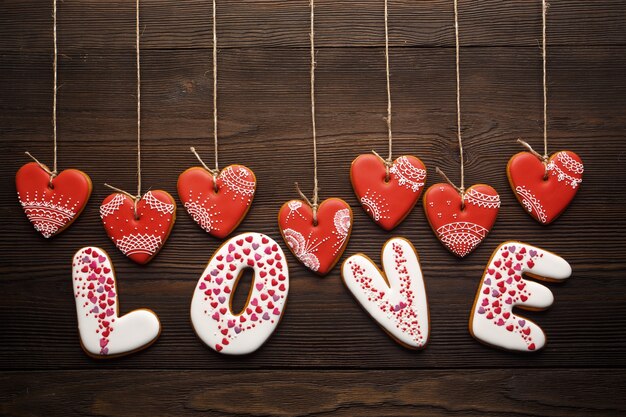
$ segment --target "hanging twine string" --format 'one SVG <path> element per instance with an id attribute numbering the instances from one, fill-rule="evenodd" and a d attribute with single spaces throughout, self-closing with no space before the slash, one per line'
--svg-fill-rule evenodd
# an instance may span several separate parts
<path id="1" fill-rule="evenodd" d="M 316 69 L 315 52 L 314 10 L 315 10 L 314 0 L 310 0 L 310 55 L 311 59 L 310 74 L 310 89 L 311 109 L 312 131 L 313 147 L 314 169 L 313 196 L 310 201 L 301 190 L 298 183 L 295 183 L 296 189 L 300 196 L 311 206 L 313 213 L 313 221 L 314 225 L 317 225 L 317 215 L 319 196 L 317 157 L 317 143 L 315 101 L 315 67 Z"/>
<path id="2" fill-rule="evenodd" d="M 216 12 L 216 1 L 213 0 L 212 5 L 213 5 L 212 14 L 212 27 L 213 43 L 212 47 L 213 65 L 213 133 L 214 145 L 215 165 L 215 169 L 209 168 L 204 162 L 200 156 L 196 151 L 194 147 L 189 148 L 191 151 L 206 170 L 210 172 L 213 176 L 214 187 L 216 192 L 218 191 L 216 181 L 219 174 L 218 151 L 218 118 L 217 95 L 217 78 L 218 74 L 217 57 L 217 35 Z"/>
<path id="3" fill-rule="evenodd" d="M 520 138 L 516 140 L 530 152 L 543 162 L 546 170 L 544 179 L 548 177 L 548 163 L 549 159 L 548 150 L 548 125 L 547 102 L 547 38 L 546 33 L 547 23 L 547 14 L 549 6 L 546 0 L 542 0 L 542 76 L 543 98 L 543 139 L 544 151 L 543 155 L 534 150 L 530 144 Z"/>
<path id="4" fill-rule="evenodd" d="M 138 219 L 137 205 L 142 196 L 141 191 L 142 187 L 141 176 L 141 78 L 140 55 L 140 0 L 136 0 L 135 29 L 136 39 L 136 67 L 137 89 L 137 194 L 135 195 L 116 187 L 110 185 L 106 183 L 104 185 L 109 188 L 125 195 L 134 201 L 134 210 L 135 218 Z"/>
<path id="5" fill-rule="evenodd" d="M 392 164 L 392 144 L 393 140 L 392 133 L 392 107 L 391 98 L 390 75 L 389 50 L 388 18 L 388 0 L 385 0 L 384 5 L 384 17 L 385 39 L 385 51 L 386 73 L 387 103 L 387 116 L 385 119 L 388 130 L 388 157 L 386 160 L 382 158 L 385 163 L 386 171 L 386 180 L 389 181 L 389 171 Z M 373 153 L 380 157 L 377 153 Z"/>
<path id="6" fill-rule="evenodd" d="M 50 175 L 49 185 L 52 189 L 52 180 L 58 175 L 57 166 L 57 102 L 58 80 L 58 59 L 57 36 L 57 0 L 53 0 L 53 15 L 52 13 L 53 21 L 53 98 L 52 115 L 53 137 L 53 169 L 51 170 L 45 165 L 35 158 L 30 152 L 26 151 L 25 154 L 35 161 L 39 166 L 42 169 Z"/>
<path id="7" fill-rule="evenodd" d="M 461 111 L 460 73 L 460 47 L 459 34 L 458 11 L 458 0 L 454 0 L 454 16 L 455 38 L 456 66 L 456 99 L 457 121 L 457 134 L 460 158 L 460 174 L 461 180 L 460 187 L 457 187 L 437 166 L 436 172 L 442 176 L 446 181 L 460 193 L 462 200 L 462 207 L 464 207 L 465 188 L 464 185 L 464 156 L 462 138 Z"/>

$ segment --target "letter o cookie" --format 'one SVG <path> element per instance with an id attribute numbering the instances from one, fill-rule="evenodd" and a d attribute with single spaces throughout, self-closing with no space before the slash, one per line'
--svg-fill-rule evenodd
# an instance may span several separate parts
<path id="1" fill-rule="evenodd" d="M 197 335 L 208 346 L 218 352 L 225 354 L 240 355 L 254 352 L 271 336 L 282 316 L 287 298 L 289 286 L 288 265 L 283 251 L 275 241 L 266 235 L 258 233 L 243 233 L 228 240 L 215 252 L 197 285 L 191 303 L 191 321 Z M 253 283 L 246 306 L 240 314 L 234 314 L 231 307 L 232 295 L 243 272 L 247 267 L 254 271 Z"/>

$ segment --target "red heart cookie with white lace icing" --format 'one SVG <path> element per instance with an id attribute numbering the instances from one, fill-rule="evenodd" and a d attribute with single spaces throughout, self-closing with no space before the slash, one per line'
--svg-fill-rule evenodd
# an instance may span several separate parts
<path id="1" fill-rule="evenodd" d="M 46 238 L 56 235 L 68 227 L 82 212 L 90 196 L 92 189 L 92 183 L 88 175 L 79 170 L 73 169 L 64 170 L 50 181 L 50 175 L 35 162 L 25 164 L 19 169 L 16 175 L 16 186 L 19 201 L 27 217 L 36 229 Z"/>
<path id="2" fill-rule="evenodd" d="M 548 224 L 555 220 L 568 206 L 576 194 L 582 181 L 584 167 L 580 158 L 573 151 L 561 151 L 552 155 L 545 166 L 542 160 L 529 152 L 521 152 L 513 156 L 507 164 L 507 176 L 516 197 L 530 215 L 543 224 Z"/>
<path id="3" fill-rule="evenodd" d="M 347 245 L 352 227 L 352 212 L 350 206 L 343 200 L 336 198 L 329 198 L 319 205 L 317 213 L 317 225 L 314 225 L 312 208 L 306 203 L 300 200 L 292 200 L 284 204 L 279 211 L 278 220 L 280 231 L 289 248 L 296 258 L 312 271 L 322 276 L 327 274 L 335 265 L 341 256 Z"/>
<path id="4" fill-rule="evenodd" d="M 173 197 L 167 192 L 160 190 L 151 190 L 144 194 L 142 198 L 137 202 L 137 217 L 135 217 L 135 209 L 133 200 L 124 194 L 116 193 L 109 195 L 103 202 L 100 208 L 100 213 L 106 232 L 118 248 L 128 257 L 139 264 L 146 264 L 156 255 L 168 238 L 175 221 L 176 206 Z"/>
<path id="5" fill-rule="evenodd" d="M 413 156 L 402 156 L 396 159 L 389 169 L 389 177 L 388 182 L 385 163 L 379 156 L 371 154 L 359 155 L 352 163 L 350 174 L 352 186 L 359 201 L 370 217 L 381 227 L 386 230 L 391 230 L 403 221 L 413 208 L 422 193 L 426 178 L 426 169 L 421 160 Z"/>
<path id="6" fill-rule="evenodd" d="M 231 234 L 239 225 L 246 215 L 252 203 L 256 187 L 256 178 L 253 172 L 245 166 L 239 165 L 230 165 L 222 170 L 216 178 L 215 183 L 212 173 L 201 167 L 192 167 L 183 172 L 179 177 L 177 186 L 179 196 L 185 208 L 199 226 L 213 236 L 222 239 Z"/>
<path id="7" fill-rule="evenodd" d="M 432 186 L 426 191 L 424 198 L 424 207 L 427 219 L 439 240 L 452 252 L 460 257 L 466 256 L 476 248 L 488 234 L 495 222 L 500 206 L 500 197 L 494 188 L 484 184 L 477 184 L 467 189 L 465 193 L 463 206 L 459 192 L 453 187 L 446 183 L 440 183 Z"/>

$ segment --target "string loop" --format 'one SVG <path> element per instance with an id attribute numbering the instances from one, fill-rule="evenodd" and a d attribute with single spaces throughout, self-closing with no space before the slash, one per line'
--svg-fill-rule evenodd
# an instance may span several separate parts
<path id="1" fill-rule="evenodd" d="M 59 173 L 55 170 L 50 170 L 46 165 L 42 163 L 29 152 L 27 151 L 26 150 L 25 154 L 35 161 L 41 169 L 42 169 L 47 173 L 48 173 L 50 177 L 49 182 L 49 186 L 52 187 L 52 181 L 58 174 Z"/>
<path id="2" fill-rule="evenodd" d="M 133 195 L 130 193 L 126 191 L 116 187 L 110 185 L 106 183 L 104 183 L 105 186 L 115 191 L 125 195 L 131 199 L 133 201 L 134 205 L 134 213 L 135 219 L 139 219 L 137 208 L 138 203 L 141 199 L 141 195 Z"/>
<path id="3" fill-rule="evenodd" d="M 213 178 L 214 189 L 216 193 L 218 191 L 217 184 L 217 177 L 219 174 L 219 170 L 217 169 L 212 169 L 207 166 L 198 153 L 195 149 L 194 147 L 190 147 L 191 152 L 195 155 L 198 160 L 206 170 L 212 174 Z"/>
<path id="4" fill-rule="evenodd" d="M 465 189 L 463 185 L 459 187 L 454 184 L 444 172 L 438 167 L 436 167 L 436 171 L 439 175 L 443 177 L 445 181 L 455 189 L 460 194 L 461 198 L 461 207 L 464 208 L 465 202 L 464 204 L 465 194 Z"/>

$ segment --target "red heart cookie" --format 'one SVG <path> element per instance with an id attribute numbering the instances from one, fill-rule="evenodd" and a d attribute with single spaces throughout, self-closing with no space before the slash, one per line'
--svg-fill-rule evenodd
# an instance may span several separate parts
<path id="1" fill-rule="evenodd" d="M 160 190 L 152 190 L 144 194 L 137 204 L 137 218 L 135 218 L 135 209 L 133 200 L 124 194 L 116 193 L 109 195 L 103 202 L 100 208 L 100 213 L 106 232 L 120 250 L 131 259 L 140 264 L 146 264 L 156 255 L 166 241 L 175 222 L 176 205 L 172 196 L 167 192 Z"/>
<path id="2" fill-rule="evenodd" d="M 496 190 L 486 184 L 476 184 L 466 190 L 464 198 L 464 207 L 462 207 L 461 197 L 458 191 L 450 185 L 445 183 L 440 183 L 432 186 L 426 191 L 424 198 L 424 207 L 427 219 L 439 240 L 452 252 L 460 257 L 466 256 L 476 248 L 488 234 L 495 222 L 500 206 L 500 199 Z"/>
<path id="3" fill-rule="evenodd" d="M 507 164 L 507 174 L 511 186 L 518 200 L 531 215 L 542 224 L 548 224 L 555 220 L 568 206 L 576 194 L 582 181 L 584 167 L 580 158 L 574 153 L 570 151 L 561 151 L 554 154 L 549 158 L 547 166 L 544 165 L 542 160 L 529 152 L 521 152 L 513 156 Z M 544 178 L 547 170 L 547 178 Z"/>
<path id="4" fill-rule="evenodd" d="M 213 236 L 221 239 L 226 237 L 236 229 L 246 215 L 251 205 L 256 187 L 256 178 L 253 172 L 245 166 L 239 165 L 230 165 L 221 171 L 214 182 L 212 173 L 201 167 L 192 167 L 183 172 L 179 177 L 177 187 L 179 196 L 186 210 L 203 229 Z"/>
<path id="5" fill-rule="evenodd" d="M 335 265 L 341 256 L 347 245 L 352 227 L 352 212 L 350 206 L 343 200 L 336 198 L 329 198 L 319 205 L 317 213 L 317 225 L 313 225 L 313 215 L 312 208 L 306 203 L 300 200 L 292 200 L 284 204 L 279 211 L 278 220 L 280 232 L 292 253 L 308 268 L 320 275 L 326 275 Z"/>
<path id="6" fill-rule="evenodd" d="M 386 230 L 391 230 L 401 223 L 410 212 L 420 197 L 426 180 L 426 169 L 421 160 L 413 156 L 401 156 L 394 161 L 389 170 L 389 178 L 387 182 L 385 163 L 380 157 L 372 154 L 359 155 L 352 163 L 350 174 L 352 185 L 356 195 L 364 209 L 377 224 Z"/>
<path id="7" fill-rule="evenodd" d="M 16 175 L 16 185 L 19 201 L 28 218 L 36 230 L 40 232 L 44 237 L 48 238 L 59 233 L 69 226 L 82 212 L 90 196 L 92 189 L 92 183 L 88 175 L 79 170 L 73 169 L 64 170 L 50 181 L 50 175 L 35 162 L 25 164 L 19 169 Z"/>

